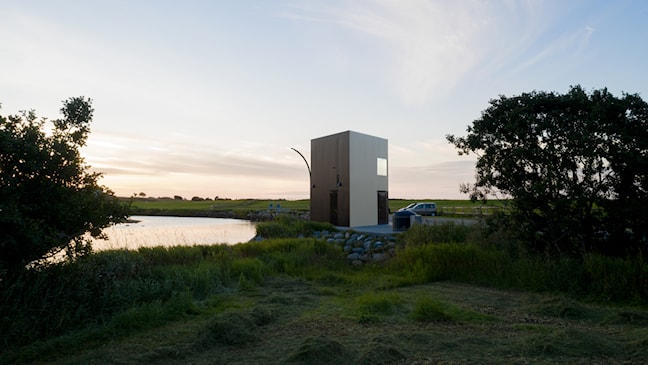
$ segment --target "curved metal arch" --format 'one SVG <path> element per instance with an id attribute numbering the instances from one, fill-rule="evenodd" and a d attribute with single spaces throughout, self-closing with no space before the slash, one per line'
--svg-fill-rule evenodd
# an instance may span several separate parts
<path id="1" fill-rule="evenodd" d="M 300 155 L 306 164 L 308 170 L 309 176 L 309 178 L 312 177 L 311 170 L 310 166 L 307 160 L 301 152 L 294 148 L 290 148 L 294 151 Z"/>

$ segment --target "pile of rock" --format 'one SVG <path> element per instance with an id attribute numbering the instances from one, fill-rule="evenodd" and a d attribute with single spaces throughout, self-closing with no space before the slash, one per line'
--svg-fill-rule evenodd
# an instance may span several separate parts
<path id="1" fill-rule="evenodd" d="M 370 263 L 384 262 L 395 255 L 396 239 L 395 235 L 383 235 L 365 234 L 352 231 L 340 232 L 317 231 L 312 234 L 313 238 L 323 239 L 342 248 L 345 253 L 349 263 L 355 266 L 359 266 Z"/>

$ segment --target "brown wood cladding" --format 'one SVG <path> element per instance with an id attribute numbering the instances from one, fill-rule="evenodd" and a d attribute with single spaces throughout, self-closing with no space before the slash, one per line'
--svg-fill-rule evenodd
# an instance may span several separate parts
<path id="1" fill-rule="evenodd" d="M 311 167 L 312 171 L 311 182 L 310 216 L 313 221 L 329 222 L 341 226 L 349 226 L 350 218 L 350 210 L 349 189 L 350 185 L 349 174 L 350 170 L 349 165 L 350 161 L 349 156 L 350 151 L 349 144 L 349 131 L 339 133 L 311 140 Z M 331 200 L 334 195 L 337 200 L 333 210 L 337 210 L 337 221 L 333 222 L 334 218 L 331 214 L 333 204 Z"/>

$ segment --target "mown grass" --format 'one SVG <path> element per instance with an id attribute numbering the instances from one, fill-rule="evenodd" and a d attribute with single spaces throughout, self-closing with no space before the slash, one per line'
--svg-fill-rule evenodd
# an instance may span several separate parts
<path id="1" fill-rule="evenodd" d="M 0 363 L 56 362 L 61 363 L 262 363 L 285 364 L 305 363 L 368 364 L 393 363 L 493 363 L 510 362 L 562 363 L 619 362 L 632 363 L 648 357 L 648 266 L 642 258 L 615 259 L 589 254 L 580 259 L 531 256 L 482 239 L 482 228 L 445 225 L 413 228 L 400 236 L 395 257 L 385 263 L 351 268 L 340 248 L 318 239 L 280 238 L 326 227 L 316 224 L 288 220 L 260 224 L 279 238 L 233 245 L 143 248 L 136 251 L 103 251 L 71 263 L 62 263 L 28 272 L 10 283 L 3 283 L 0 299 Z"/>

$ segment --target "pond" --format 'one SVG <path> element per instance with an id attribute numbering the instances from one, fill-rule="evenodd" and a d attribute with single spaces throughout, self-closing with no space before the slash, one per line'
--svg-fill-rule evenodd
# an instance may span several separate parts
<path id="1" fill-rule="evenodd" d="M 150 216 L 134 216 L 130 217 L 136 223 L 126 223 L 117 225 L 104 229 L 104 233 L 108 236 L 108 240 L 95 240 L 92 247 L 96 250 L 121 249 L 136 249 L 140 247 L 190 245 L 221 244 L 219 243 L 234 244 L 248 241 L 254 237 L 256 233 L 255 223 L 245 220 L 221 218 L 185 217 Z"/>

